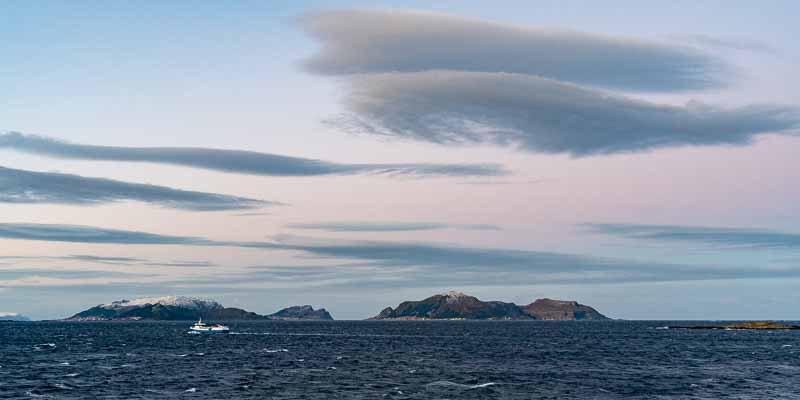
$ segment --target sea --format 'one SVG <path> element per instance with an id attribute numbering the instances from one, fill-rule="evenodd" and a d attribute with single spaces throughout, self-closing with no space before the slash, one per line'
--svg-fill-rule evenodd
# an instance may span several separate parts
<path id="1" fill-rule="evenodd" d="M 690 325 L 698 322 L 662 321 L 647 322 L 447 321 L 262 321 L 230 323 L 231 334 L 209 335 L 186 334 L 191 322 L 62 322 L 0 323 L 0 398 L 85 399 L 800 399 L 800 331 L 746 331 L 662 329 L 669 325 Z"/>

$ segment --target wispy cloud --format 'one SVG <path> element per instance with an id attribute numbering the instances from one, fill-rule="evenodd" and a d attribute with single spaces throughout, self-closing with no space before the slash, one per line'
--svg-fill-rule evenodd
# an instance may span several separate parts
<path id="1" fill-rule="evenodd" d="M 585 224 L 590 231 L 633 239 L 657 241 L 676 241 L 697 244 L 705 244 L 757 248 L 767 248 L 800 250 L 800 233 L 795 233 L 758 229 L 709 227 L 667 225 L 610 224 Z"/>
<path id="2" fill-rule="evenodd" d="M 393 73 L 360 75 L 352 78 L 352 92 L 345 98 L 346 114 L 328 121 L 333 125 L 355 132 L 390 137 L 411 139 L 444 144 L 487 143 L 517 147 L 530 152 L 547 153 L 565 153 L 578 156 L 640 151 L 658 148 L 697 145 L 741 145 L 751 143 L 757 135 L 768 133 L 793 133 L 800 125 L 800 109 L 790 106 L 768 105 L 749 106 L 732 109 L 720 109 L 694 102 L 679 106 L 657 104 L 530 75 L 455 71 L 427 71 L 412 73 Z"/>
<path id="3" fill-rule="evenodd" d="M 75 144 L 40 136 L 11 132 L 0 135 L 0 149 L 8 149 L 50 157 L 70 159 L 130 162 L 143 162 L 169 164 L 224 172 L 270 176 L 307 176 L 369 174 L 414 176 L 499 176 L 507 174 L 506 170 L 499 164 L 437 164 L 417 163 L 395 164 L 358 164 L 336 163 L 319 160 L 248 151 L 185 147 L 151 147 L 147 148 L 102 146 Z"/>
<path id="4" fill-rule="evenodd" d="M 110 229 L 77 225 L 37 224 L 29 223 L 0 223 L 0 238 L 41 241 L 108 244 L 152 244 L 177 245 L 220 246 L 220 243 L 201 238 L 163 235 L 136 231 Z"/>
<path id="5" fill-rule="evenodd" d="M 133 257 L 106 256 L 86 255 L 68 255 L 64 256 L 0 256 L 0 260 L 12 260 L 11 266 L 21 262 L 29 262 L 33 261 L 37 262 L 46 261 L 67 261 L 91 264 L 115 265 L 120 266 L 145 266 L 168 267 L 212 267 L 217 265 L 207 261 L 186 261 L 182 260 L 166 261 L 159 261 Z"/>
<path id="6" fill-rule="evenodd" d="M 35 204 L 58 204 L 93 205 L 123 201 L 138 201 L 169 208 L 196 211 L 214 211 L 252 209 L 279 204 L 279 203 L 220 194 L 182 190 L 161 186 L 125 182 L 121 181 L 58 173 L 29 171 L 0 167 L 0 203 Z"/>
<path id="7" fill-rule="evenodd" d="M 450 229 L 475 230 L 500 230 L 501 228 L 495 225 L 483 224 L 454 224 L 434 222 L 390 222 L 386 221 L 382 222 L 358 221 L 333 221 L 329 222 L 289 224 L 288 227 L 294 229 L 318 230 L 332 232 L 381 232 L 404 231 L 420 231 Z"/>
<path id="8" fill-rule="evenodd" d="M 671 36 L 675 39 L 692 44 L 705 47 L 730 49 L 744 51 L 748 51 L 766 53 L 777 53 L 775 48 L 763 42 L 755 40 L 741 38 L 735 39 L 717 37 L 701 34 L 681 34 Z"/>
<path id="9" fill-rule="evenodd" d="M 704 88 L 722 85 L 722 77 L 729 68 L 724 62 L 690 47 L 628 38 L 553 29 L 534 28 L 455 16 L 439 13 L 399 10 L 330 10 L 306 14 L 300 21 L 301 26 L 322 44 L 319 52 L 306 61 L 305 66 L 312 72 L 331 75 L 396 72 L 417 72 L 429 70 L 457 70 L 475 72 L 505 72 L 540 76 L 583 84 L 622 89 L 667 91 Z"/>

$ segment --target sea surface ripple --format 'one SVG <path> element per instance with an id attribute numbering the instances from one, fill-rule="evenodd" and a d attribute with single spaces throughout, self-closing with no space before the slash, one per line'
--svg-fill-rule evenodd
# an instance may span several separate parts
<path id="1" fill-rule="evenodd" d="M 89 323 L 46 322 L 32 323 L 0 323 L 0 398 L 103 399 L 579 399 L 800 399 L 800 331 L 729 331 L 656 329 L 665 325 L 687 325 L 680 322 L 391 321 L 278 322 L 231 322 L 232 335 L 186 335 L 188 323 L 161 322 Z"/>

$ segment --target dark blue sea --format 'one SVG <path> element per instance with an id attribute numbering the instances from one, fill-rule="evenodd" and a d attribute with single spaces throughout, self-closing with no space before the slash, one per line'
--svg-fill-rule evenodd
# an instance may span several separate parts
<path id="1" fill-rule="evenodd" d="M 664 330 L 656 327 L 688 323 L 665 322 L 585 322 L 371 321 L 360 322 L 337 321 L 333 322 L 253 322 L 231 323 L 232 335 L 187 335 L 188 322 L 73 323 L 55 322 L 25 323 L 0 323 L 0 398 L 105 399 L 529 399 L 800 399 L 800 331 L 742 331 Z"/>

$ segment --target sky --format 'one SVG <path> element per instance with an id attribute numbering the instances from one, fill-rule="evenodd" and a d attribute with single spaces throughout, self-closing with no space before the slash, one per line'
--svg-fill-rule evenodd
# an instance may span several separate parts
<path id="1" fill-rule="evenodd" d="M 144 296 L 185 295 L 214 298 L 225 305 L 266 314 L 290 305 L 307 304 L 328 309 L 338 319 L 364 319 L 401 302 L 455 289 L 486 299 L 526 304 L 543 297 L 576 300 L 617 319 L 799 319 L 800 284 L 800 160 L 800 86 L 795 2 L 598 2 L 563 1 L 438 1 L 301 1 L 177 2 L 13 1 L 0 3 L 0 273 L 0 312 L 18 312 L 36 319 L 63 318 L 94 305 Z"/>

